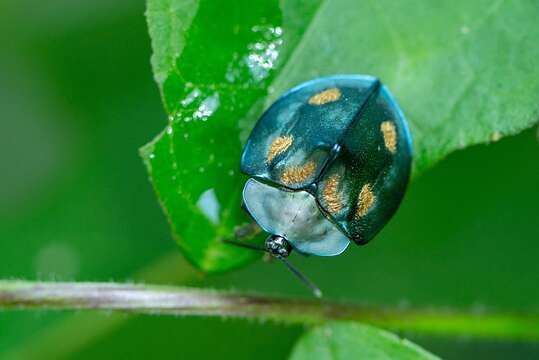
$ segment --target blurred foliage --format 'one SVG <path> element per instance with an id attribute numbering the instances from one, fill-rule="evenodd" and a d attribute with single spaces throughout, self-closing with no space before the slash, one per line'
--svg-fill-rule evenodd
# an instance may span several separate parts
<path id="1" fill-rule="evenodd" d="M 151 267 L 142 277 L 154 282 L 176 282 L 189 270 L 178 257 L 170 257 L 171 265 L 155 273 L 152 263 L 177 250 L 137 154 L 137 148 L 165 126 L 165 118 L 148 62 L 150 51 L 143 2 L 117 1 L 72 2 L 64 0 L 42 2 L 28 1 L 0 3 L 0 36 L 3 45 L 0 49 L 0 95 L 3 175 L 0 179 L 0 273 L 2 278 L 77 280 L 131 280 L 139 269 Z M 372 244 L 364 248 L 351 248 L 341 256 L 327 259 L 294 257 L 293 261 L 320 284 L 329 298 L 395 305 L 424 305 L 539 312 L 538 234 L 539 173 L 536 166 L 539 153 L 536 128 L 490 145 L 476 146 L 452 155 L 414 181 L 397 216 Z M 214 358 L 217 351 L 223 358 L 284 358 L 304 328 L 233 320 L 92 314 L 0 312 L 0 358 L 43 358 L 150 357 Z M 304 290 L 281 266 L 261 262 L 232 273 L 201 278 L 199 286 L 234 288 L 278 294 L 304 295 Z M 538 358 L 538 344 L 482 342 L 459 339 L 412 338 L 416 342 L 444 358 L 475 359 Z"/>
<path id="2" fill-rule="evenodd" d="M 425 6 L 418 0 L 394 1 L 316 0 L 260 1 L 253 7 L 248 0 L 237 1 L 225 10 L 221 1 L 149 0 L 147 15 L 154 53 L 152 59 L 155 74 L 169 118 L 168 128 L 142 150 L 143 156 L 159 199 L 169 219 L 174 236 L 185 256 L 200 269 L 210 272 L 229 270 L 257 257 L 253 252 L 243 251 L 222 243 L 223 239 L 235 238 L 235 228 L 248 224 L 249 218 L 239 206 L 245 177 L 238 173 L 242 141 L 264 109 L 273 100 L 298 83 L 324 75 L 349 73 L 379 76 L 395 95 L 409 120 L 414 144 L 414 169 L 416 174 L 435 163 L 452 151 L 474 144 L 496 140 L 505 135 L 517 133 L 537 122 L 539 83 L 537 61 L 539 50 L 535 43 L 539 28 L 534 26 L 539 10 L 533 2 L 471 1 L 462 0 Z"/>

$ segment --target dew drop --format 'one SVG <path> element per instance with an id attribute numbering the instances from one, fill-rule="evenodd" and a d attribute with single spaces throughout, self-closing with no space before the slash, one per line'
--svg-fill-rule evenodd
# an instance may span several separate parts
<path id="1" fill-rule="evenodd" d="M 248 45 L 249 54 L 243 60 L 245 64 L 249 69 L 252 76 L 255 80 L 259 81 L 267 77 L 271 69 L 273 69 L 280 53 L 279 50 L 283 42 L 281 37 L 283 32 L 282 28 L 278 27 L 258 26 L 252 27 L 252 31 L 256 33 L 260 33 L 259 41 L 252 43 Z"/>
<path id="2" fill-rule="evenodd" d="M 196 88 L 191 92 L 181 101 L 181 105 L 185 107 L 186 106 L 192 103 L 195 99 L 199 97 L 202 93 L 198 88 Z"/>
<path id="3" fill-rule="evenodd" d="M 215 94 L 204 99 L 196 111 L 194 112 L 193 117 L 195 119 L 205 121 L 215 112 L 219 105 L 219 96 L 217 92 Z"/>

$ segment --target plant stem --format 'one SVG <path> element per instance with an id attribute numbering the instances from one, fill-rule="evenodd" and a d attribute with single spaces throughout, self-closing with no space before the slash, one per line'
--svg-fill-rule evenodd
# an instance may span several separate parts
<path id="1" fill-rule="evenodd" d="M 523 340 L 534 341 L 539 340 L 539 315 L 524 315 L 505 313 L 484 313 L 396 308 L 388 308 L 306 300 L 300 300 L 233 293 L 190 288 L 110 283 L 58 283 L 15 281 L 0 281 L 0 309 L 91 310 L 120 311 L 141 314 L 212 316 L 249 318 L 297 324 L 315 324 L 328 320 L 342 320 L 359 321 L 395 330 L 406 331 L 422 334 L 446 336 L 462 336 L 511 340 Z"/>

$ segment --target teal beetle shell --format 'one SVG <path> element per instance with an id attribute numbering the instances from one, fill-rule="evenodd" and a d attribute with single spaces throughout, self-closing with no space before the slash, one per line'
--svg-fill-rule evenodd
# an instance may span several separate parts
<path id="1" fill-rule="evenodd" d="M 241 171 L 252 177 L 244 190 L 244 203 L 255 220 L 268 232 L 293 232 L 297 238 L 286 237 L 294 247 L 303 252 L 318 255 L 335 255 L 345 250 L 349 238 L 358 244 L 365 244 L 377 234 L 395 213 L 405 193 L 411 169 L 411 139 L 405 118 L 389 91 L 377 78 L 348 74 L 317 79 L 297 86 L 282 96 L 262 115 L 250 135 L 243 151 L 241 162 Z M 309 215 L 322 220 L 316 222 L 301 220 L 312 230 L 316 224 L 324 224 L 315 235 L 308 228 L 301 232 L 284 229 L 298 217 L 290 205 L 299 201 L 306 205 L 298 205 L 298 209 L 309 208 Z M 324 239 L 324 235 L 336 238 L 334 242 Z M 312 247 L 313 239 L 317 240 L 319 245 Z"/>

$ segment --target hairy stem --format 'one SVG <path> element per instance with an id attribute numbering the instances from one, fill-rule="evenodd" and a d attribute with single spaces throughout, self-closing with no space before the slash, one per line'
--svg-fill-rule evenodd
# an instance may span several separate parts
<path id="1" fill-rule="evenodd" d="M 539 341 L 539 315 L 528 315 L 505 313 L 476 313 L 431 309 L 427 310 L 398 308 L 388 308 L 316 301 L 312 300 L 299 300 L 223 292 L 190 288 L 110 283 L 58 283 L 15 281 L 0 281 L 0 309 L 6 310 L 15 309 L 70 310 L 75 309 L 117 311 L 145 314 L 211 316 L 250 318 L 300 324 L 314 324 L 329 320 L 342 320 L 359 321 L 376 325 L 395 330 L 408 331 L 423 334 L 446 336 L 461 336 L 515 340 Z"/>

